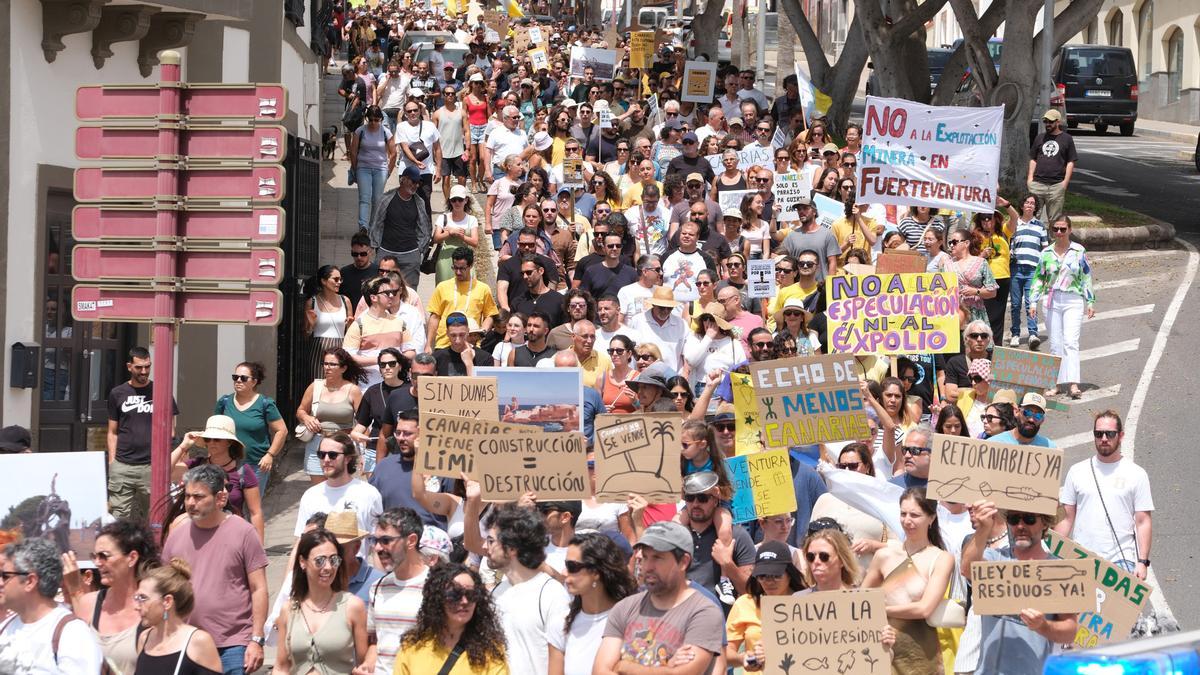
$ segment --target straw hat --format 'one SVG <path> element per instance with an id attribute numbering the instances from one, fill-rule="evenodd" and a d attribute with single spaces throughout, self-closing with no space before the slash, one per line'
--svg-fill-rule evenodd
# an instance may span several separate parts
<path id="1" fill-rule="evenodd" d="M 348 544 L 359 540 L 369 534 L 359 528 L 356 512 L 349 510 L 331 511 L 326 518 L 325 529 L 331 532 L 340 544 Z"/>
<path id="2" fill-rule="evenodd" d="M 812 313 L 804 308 L 803 300 L 796 298 L 790 298 L 785 303 L 781 309 L 774 315 L 776 326 L 782 327 L 784 324 L 784 313 L 790 309 L 798 309 L 803 313 L 806 323 L 812 320 Z"/>
<path id="3" fill-rule="evenodd" d="M 724 307 L 721 303 L 713 301 L 703 307 L 697 319 L 701 321 L 706 317 L 711 317 L 722 330 L 729 331 L 733 330 L 733 325 L 726 320 L 726 313 Z"/>
<path id="4" fill-rule="evenodd" d="M 201 440 L 228 439 L 240 454 L 244 455 L 244 445 L 238 438 L 236 434 L 236 426 L 234 421 L 231 417 L 224 415 L 214 415 L 207 418 L 205 430 L 200 434 Z"/>
<path id="5" fill-rule="evenodd" d="M 681 304 L 674 297 L 673 290 L 661 285 L 654 288 L 651 296 L 644 300 L 646 307 L 655 306 L 664 307 L 673 309 Z"/>

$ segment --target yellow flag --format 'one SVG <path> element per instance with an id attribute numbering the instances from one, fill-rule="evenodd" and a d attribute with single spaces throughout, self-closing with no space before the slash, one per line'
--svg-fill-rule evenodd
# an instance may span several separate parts
<path id="1" fill-rule="evenodd" d="M 509 18 L 520 18 L 526 16 L 516 0 L 506 0 L 506 7 Z"/>

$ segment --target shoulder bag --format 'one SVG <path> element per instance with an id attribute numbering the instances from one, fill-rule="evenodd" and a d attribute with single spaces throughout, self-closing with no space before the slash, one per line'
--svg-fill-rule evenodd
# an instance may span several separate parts
<path id="1" fill-rule="evenodd" d="M 418 161 L 422 162 L 430 156 L 430 151 L 420 136 L 423 129 L 423 120 L 418 125 L 418 139 L 414 142 L 408 144 L 408 148 L 413 157 Z"/>
<path id="2" fill-rule="evenodd" d="M 432 274 L 436 272 L 436 265 L 442 249 L 443 242 L 434 243 L 431 236 L 430 244 L 425 251 L 420 266 L 420 272 L 424 274 Z M 442 214 L 443 228 L 446 222 L 446 214 Z"/>

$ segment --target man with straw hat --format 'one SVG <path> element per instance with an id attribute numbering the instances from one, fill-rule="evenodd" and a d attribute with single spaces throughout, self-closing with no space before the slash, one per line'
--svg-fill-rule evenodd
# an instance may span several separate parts
<path id="1" fill-rule="evenodd" d="M 688 334 L 688 323 L 674 311 L 680 304 L 675 298 L 671 289 L 663 286 L 658 286 L 653 289 L 651 296 L 644 301 L 646 310 L 636 315 L 630 323 L 631 329 L 641 336 L 642 342 L 650 342 L 658 346 L 664 363 L 674 370 L 680 369 L 684 342 Z"/>

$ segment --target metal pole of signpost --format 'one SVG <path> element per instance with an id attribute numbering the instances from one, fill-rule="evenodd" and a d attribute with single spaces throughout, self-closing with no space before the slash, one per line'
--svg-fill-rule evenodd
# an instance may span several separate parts
<path id="1" fill-rule="evenodd" d="M 176 325 L 177 256 L 176 251 L 180 182 L 179 178 L 180 118 L 182 113 L 181 58 L 177 51 L 165 51 L 160 54 L 160 66 L 156 213 L 154 318 L 152 323 L 154 399 L 151 440 L 151 523 L 156 529 L 161 528 L 166 510 L 170 472 L 169 461 L 173 431 L 174 348 Z"/>

